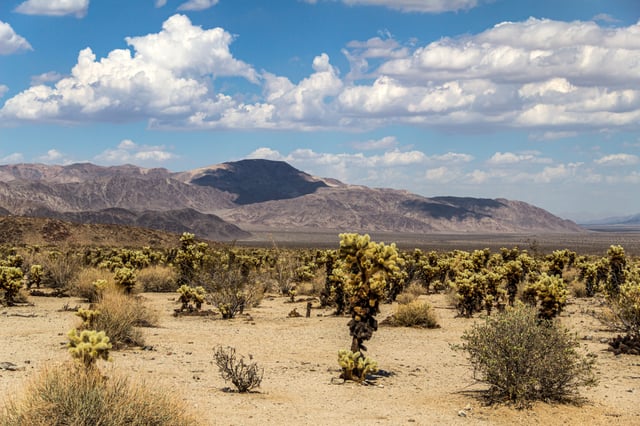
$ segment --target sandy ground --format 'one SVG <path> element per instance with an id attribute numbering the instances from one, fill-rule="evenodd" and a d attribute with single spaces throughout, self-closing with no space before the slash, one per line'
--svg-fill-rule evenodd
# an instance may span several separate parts
<path id="1" fill-rule="evenodd" d="M 345 425 L 349 424 L 488 425 L 534 424 L 541 425 L 640 425 L 640 357 L 626 355 L 614 356 L 599 339 L 613 336 L 599 322 L 584 312 L 596 308 L 594 301 L 572 300 L 561 319 L 582 338 L 585 348 L 597 354 L 600 380 L 598 387 L 582 391 L 588 402 L 581 406 L 537 404 L 530 410 L 483 406 L 477 394 L 484 387 L 474 382 L 471 368 L 463 353 L 452 350 L 449 345 L 459 343 L 461 334 L 476 320 L 457 318 L 442 295 L 424 296 L 435 306 L 442 328 L 433 330 L 381 327 L 368 344 L 368 354 L 378 361 L 380 368 L 392 374 L 377 379 L 375 385 L 340 384 L 337 351 L 350 345 L 346 317 L 331 317 L 331 311 L 313 309 L 311 318 L 288 318 L 287 314 L 295 307 L 303 314 L 305 302 L 290 304 L 284 297 L 265 298 L 260 306 L 251 310 L 249 315 L 226 321 L 216 317 L 173 317 L 173 310 L 177 305 L 172 294 L 143 294 L 145 303 L 160 313 L 159 327 L 144 329 L 146 342 L 153 350 L 130 349 L 112 353 L 113 362 L 100 365 L 106 374 L 113 370 L 129 374 L 184 399 L 201 417 L 204 425 Z M 30 377 L 43 366 L 68 360 L 65 335 L 79 320 L 73 313 L 60 311 L 63 306 L 87 305 L 76 299 L 31 297 L 34 307 L 0 308 L 0 362 L 13 362 L 19 371 L 0 371 L 0 400 L 17 395 Z M 213 348 L 218 345 L 234 346 L 240 354 L 249 355 L 264 369 L 264 381 L 256 393 L 240 394 L 223 391 L 227 386 L 212 363 Z M 392 312 L 393 307 L 386 304 L 378 318 L 383 319 Z"/>

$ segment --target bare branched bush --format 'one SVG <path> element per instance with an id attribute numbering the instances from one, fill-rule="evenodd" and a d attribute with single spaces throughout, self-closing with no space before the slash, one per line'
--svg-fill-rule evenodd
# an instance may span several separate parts
<path id="1" fill-rule="evenodd" d="M 259 387 L 262 381 L 264 370 L 259 368 L 257 363 L 245 363 L 243 356 L 238 359 L 235 348 L 231 347 L 217 347 L 214 352 L 214 361 L 218 368 L 222 378 L 227 382 L 231 381 L 240 393 L 247 392 L 257 387 Z"/>
<path id="2" fill-rule="evenodd" d="M 524 407 L 533 401 L 579 402 L 578 388 L 595 385 L 595 358 L 590 354 L 584 356 L 579 349 L 580 343 L 575 336 L 559 325 L 557 321 L 541 320 L 533 308 L 520 306 L 486 319 L 485 324 L 477 323 L 462 336 L 463 344 L 461 348 L 467 352 L 474 369 L 474 375 L 479 381 L 490 385 L 486 395 L 490 403 L 503 402 L 513 403 L 519 407 Z"/>

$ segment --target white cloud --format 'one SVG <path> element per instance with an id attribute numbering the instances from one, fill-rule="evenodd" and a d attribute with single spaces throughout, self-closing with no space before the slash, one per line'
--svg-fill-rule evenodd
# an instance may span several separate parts
<path id="1" fill-rule="evenodd" d="M 46 154 L 36 157 L 36 161 L 40 163 L 49 164 L 62 164 L 64 165 L 72 163 L 72 160 L 63 153 L 55 149 L 49 149 Z"/>
<path id="2" fill-rule="evenodd" d="M 103 164 L 121 164 L 130 163 L 138 165 L 160 164 L 178 157 L 163 146 L 143 145 L 137 144 L 131 140 L 125 139 L 120 142 L 115 149 L 107 149 L 100 154 L 94 157 L 94 161 Z"/>
<path id="3" fill-rule="evenodd" d="M 452 164 L 459 163 L 467 163 L 471 162 L 474 158 L 472 155 L 461 153 L 448 152 L 441 155 L 436 155 L 429 157 L 432 161 L 448 163 Z"/>
<path id="4" fill-rule="evenodd" d="M 473 8 L 477 6 L 479 2 L 478 0 L 340 0 L 345 4 L 353 6 L 381 6 L 405 12 L 436 13 L 464 10 Z M 316 4 L 319 0 L 305 0 L 305 2 L 312 4 Z"/>
<path id="5" fill-rule="evenodd" d="M 16 34 L 11 25 L 0 20 L 0 55 L 6 55 L 26 50 L 32 50 L 32 47 L 26 39 Z"/>
<path id="6" fill-rule="evenodd" d="M 529 130 L 534 140 L 571 137 L 584 132 L 638 131 L 640 124 L 640 23 L 624 27 L 602 27 L 594 22 L 566 22 L 531 18 L 526 21 L 501 23 L 479 34 L 443 39 L 415 48 L 403 47 L 388 35 L 348 44 L 345 51 L 351 63 L 351 71 L 344 78 L 325 53 L 315 56 L 310 75 L 297 81 L 265 71 L 258 73 L 251 65 L 234 57 L 229 49 L 234 37 L 222 28 L 206 29 L 193 25 L 185 15 L 175 15 L 168 19 L 159 33 L 125 39 L 132 50 L 114 50 L 99 60 L 90 48 L 81 51 L 69 77 L 62 78 L 52 86 L 37 84 L 7 100 L 0 113 L 3 122 L 20 121 L 126 121 L 147 120 L 151 128 L 321 130 L 369 130 L 388 125 L 435 127 L 458 131 L 468 129 L 487 131 L 517 128 Z M 211 82 L 225 77 L 241 77 L 260 86 L 261 93 L 221 93 Z"/>
<path id="7" fill-rule="evenodd" d="M 179 6 L 177 10 L 194 11 L 198 11 L 207 9 L 212 7 L 218 3 L 218 0 L 189 0 Z"/>
<path id="8" fill-rule="evenodd" d="M 354 142 L 351 144 L 354 148 L 367 151 L 372 150 L 380 150 L 385 149 L 394 148 L 398 146 L 398 142 L 396 136 L 387 136 L 377 140 L 369 140 L 361 142 Z"/>
<path id="9" fill-rule="evenodd" d="M 636 155 L 624 153 L 620 153 L 616 154 L 610 154 L 595 160 L 594 163 L 605 166 L 618 166 L 635 165 L 640 163 L 640 158 Z"/>
<path id="10" fill-rule="evenodd" d="M 167 0 L 155 0 L 155 6 L 156 8 L 160 8 L 165 6 L 167 2 Z"/>
<path id="11" fill-rule="evenodd" d="M 75 15 L 78 19 L 86 16 L 89 6 L 89 0 L 27 0 L 16 7 L 15 11 L 23 14 L 32 15 L 62 16 L 69 15 Z"/>
<path id="12" fill-rule="evenodd" d="M 38 75 L 31 78 L 31 85 L 34 86 L 54 82 L 58 81 L 64 77 L 60 74 L 52 71 Z"/>
<path id="13" fill-rule="evenodd" d="M 550 163 L 553 161 L 549 158 L 540 157 L 537 152 L 529 153 L 524 153 L 518 154 L 510 152 L 495 152 L 492 156 L 486 163 L 492 166 L 511 165 L 523 163 Z"/>
<path id="14" fill-rule="evenodd" d="M 183 120 L 193 114 L 202 113 L 214 114 L 227 110 L 235 104 L 230 97 L 210 92 L 208 79 L 212 76 L 241 76 L 253 81 L 257 79 L 255 71 L 248 65 L 233 58 L 229 50 L 232 36 L 221 28 L 205 30 L 192 24 L 186 16 L 175 15 L 164 22 L 162 32 L 141 37 L 132 37 L 125 39 L 136 53 L 132 56 L 130 50 L 114 50 L 99 61 L 89 47 L 81 51 L 69 77 L 59 80 L 54 86 L 36 85 L 7 100 L 0 114 L 8 119 L 36 121 L 126 121 L 151 118 L 168 120 Z"/>
<path id="15" fill-rule="evenodd" d="M 11 164 L 22 163 L 24 160 L 24 155 L 21 153 L 13 153 L 8 155 L 1 158 L 0 159 L 0 163 L 5 164 Z"/>
<path id="16" fill-rule="evenodd" d="M 456 170 L 452 170 L 451 168 L 442 166 L 437 168 L 426 170 L 424 178 L 428 181 L 434 183 L 449 183 L 457 180 L 460 176 Z"/>
<path id="17" fill-rule="evenodd" d="M 5 85 L 0 84 L 0 98 L 2 98 L 6 92 L 7 92 L 9 88 Z"/>

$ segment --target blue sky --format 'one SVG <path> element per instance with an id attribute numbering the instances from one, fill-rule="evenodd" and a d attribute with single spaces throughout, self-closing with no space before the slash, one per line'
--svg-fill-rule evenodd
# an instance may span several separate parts
<path id="1" fill-rule="evenodd" d="M 640 3 L 636 0 L 30 0 L 0 1 L 0 163 L 34 162 L 60 164 L 87 161 L 103 165 L 134 164 L 180 171 L 243 158 L 276 158 L 314 175 L 337 178 L 347 183 L 404 189 L 426 196 L 446 195 L 519 199 L 574 220 L 640 213 Z"/>

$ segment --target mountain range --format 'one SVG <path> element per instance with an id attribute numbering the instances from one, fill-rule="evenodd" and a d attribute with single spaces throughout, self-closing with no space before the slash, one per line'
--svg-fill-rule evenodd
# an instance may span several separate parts
<path id="1" fill-rule="evenodd" d="M 54 218 L 79 223 L 100 223 L 130 225 L 179 233 L 192 232 L 202 238 L 214 240 L 240 240 L 250 238 L 252 229 L 327 230 L 363 232 L 434 233 L 551 233 L 581 232 L 582 228 L 570 221 L 561 219 L 542 209 L 520 201 L 456 197 L 425 197 L 402 190 L 377 188 L 346 184 L 335 179 L 315 177 L 280 161 L 248 159 L 177 173 L 161 168 L 149 169 L 131 165 L 105 167 L 87 163 L 67 165 L 17 164 L 0 166 L 0 214 Z"/>

